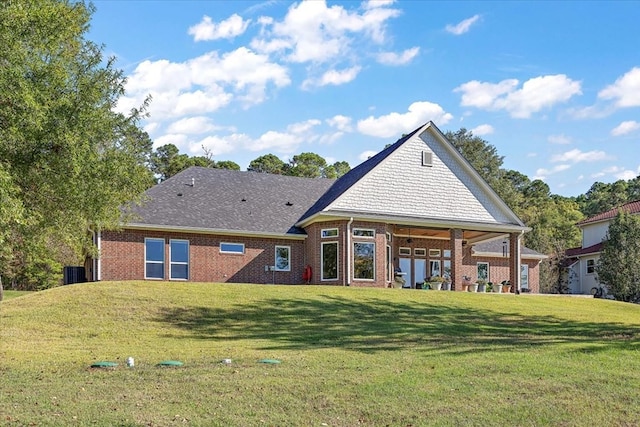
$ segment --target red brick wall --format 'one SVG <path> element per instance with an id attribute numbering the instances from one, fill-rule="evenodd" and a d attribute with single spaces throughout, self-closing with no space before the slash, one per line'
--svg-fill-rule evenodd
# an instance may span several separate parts
<path id="1" fill-rule="evenodd" d="M 297 284 L 302 283 L 302 274 L 305 263 L 304 242 L 296 240 L 237 237 L 231 237 L 183 233 L 140 231 L 127 230 L 122 232 L 102 232 L 101 255 L 102 280 L 144 280 L 144 238 L 165 238 L 165 278 L 169 278 L 169 239 L 188 240 L 190 253 L 190 281 L 203 282 L 266 283 Z M 273 266 L 275 261 L 275 245 L 291 247 L 291 271 L 265 271 L 265 266 Z M 245 243 L 245 254 L 224 254 L 219 251 L 220 242 Z"/>
<path id="2" fill-rule="evenodd" d="M 380 223 L 352 222 L 351 228 L 375 229 L 376 235 L 374 239 L 353 237 L 350 242 L 376 242 L 375 267 L 375 280 L 353 280 L 353 263 L 347 263 L 346 237 L 347 220 L 310 225 L 306 230 L 308 235 L 306 242 L 296 240 L 222 236 L 180 233 L 125 230 L 121 232 L 103 232 L 101 247 L 101 280 L 144 280 L 144 241 L 145 237 L 165 239 L 165 278 L 169 278 L 169 239 L 190 240 L 190 281 L 205 282 L 263 283 L 301 284 L 304 267 L 308 264 L 312 266 L 313 277 L 309 283 L 343 286 L 350 282 L 350 286 L 363 287 L 386 287 L 389 283 L 386 268 L 386 232 L 391 232 L 390 226 Z M 470 246 L 464 246 L 461 273 L 475 281 L 477 277 L 477 262 L 488 262 L 490 267 L 489 278 L 493 283 L 509 279 L 508 259 L 472 257 Z M 444 269 L 444 250 L 449 248 L 450 240 L 422 239 L 413 238 L 410 244 L 403 238 L 394 237 L 392 244 L 392 263 L 396 266 L 399 246 L 411 247 L 412 257 L 415 248 L 425 248 L 427 252 L 426 260 L 439 259 Z M 321 281 L 321 242 L 338 241 L 338 281 Z M 265 272 L 265 266 L 274 266 L 275 245 L 291 246 L 291 272 Z M 537 260 L 523 260 L 529 267 L 529 287 L 532 292 L 539 292 L 539 264 Z M 245 254 L 221 254 L 219 250 L 220 242 L 245 243 Z M 321 239 L 321 229 L 337 228 L 339 236 Z M 429 258 L 428 249 L 440 249 L 441 257 Z M 457 286 L 455 290 L 461 290 L 461 286 Z M 345 270 L 350 265 L 350 272 Z"/>

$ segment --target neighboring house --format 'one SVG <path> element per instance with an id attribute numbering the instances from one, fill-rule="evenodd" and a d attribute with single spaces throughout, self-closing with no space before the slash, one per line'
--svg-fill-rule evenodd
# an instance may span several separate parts
<path id="1" fill-rule="evenodd" d="M 336 180 L 302 178 L 252 172 L 192 167 L 146 191 L 147 203 L 133 210 L 137 217 L 125 225 L 122 231 L 104 231 L 94 234 L 101 257 L 88 264 L 92 280 L 183 280 L 203 282 L 268 283 L 387 287 L 393 283 L 396 269 L 400 268 L 408 286 L 415 287 L 429 276 L 449 275 L 458 291 L 465 275 L 475 281 L 479 276 L 495 282 L 507 280 L 519 287 L 539 292 L 539 261 L 545 256 L 521 247 L 521 237 L 528 229 L 476 172 L 431 121 L 407 135 Z"/>
<path id="2" fill-rule="evenodd" d="M 620 210 L 633 214 L 640 214 L 640 201 L 634 201 L 578 222 L 577 225 L 581 230 L 582 234 L 582 247 L 568 249 L 565 254 L 566 258 L 564 265 L 566 266 L 565 277 L 569 292 L 573 294 L 587 294 L 591 293 L 591 289 L 599 286 L 596 269 L 603 243 L 607 236 L 609 226 Z"/>

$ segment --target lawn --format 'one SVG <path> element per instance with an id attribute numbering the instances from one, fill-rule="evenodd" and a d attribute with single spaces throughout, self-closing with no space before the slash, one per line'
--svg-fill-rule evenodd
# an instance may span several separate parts
<path id="1" fill-rule="evenodd" d="M 331 287 L 140 282 L 102 283 L 70 285 L 0 302 L 0 425 L 71 426 L 462 426 L 636 426 L 640 419 L 640 306 L 601 299 L 523 295 L 474 294 L 439 291 Z M 115 368 L 90 368 L 97 360 L 119 363 Z M 159 361 L 181 360 L 183 367 L 159 367 Z M 126 367 L 126 357 L 134 357 L 135 367 Z"/>

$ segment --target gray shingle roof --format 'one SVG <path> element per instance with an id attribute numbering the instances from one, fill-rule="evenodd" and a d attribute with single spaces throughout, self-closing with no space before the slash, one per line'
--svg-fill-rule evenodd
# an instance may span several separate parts
<path id="1" fill-rule="evenodd" d="M 262 173 L 198 167 L 192 167 L 151 188 L 145 193 L 148 199 L 142 206 L 134 208 L 133 213 L 138 216 L 130 222 L 135 225 L 146 226 L 156 226 L 234 231 L 239 232 L 254 232 L 258 234 L 304 234 L 303 230 L 293 226 L 301 217 L 331 186 L 336 180 L 301 178 Z"/>
<path id="2" fill-rule="evenodd" d="M 502 255 L 503 247 L 503 239 L 491 240 L 493 241 L 484 242 L 473 245 L 474 253 L 482 253 L 498 255 Z M 521 245 L 521 254 L 523 258 L 546 258 L 547 256 L 534 250 Z"/>

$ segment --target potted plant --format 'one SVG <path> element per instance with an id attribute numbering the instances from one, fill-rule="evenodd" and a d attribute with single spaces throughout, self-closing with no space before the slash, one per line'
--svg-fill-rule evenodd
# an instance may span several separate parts
<path id="1" fill-rule="evenodd" d="M 442 290 L 442 285 L 445 279 L 443 277 L 439 276 L 432 276 L 434 277 L 425 278 L 425 283 L 426 281 L 429 285 L 430 289 L 438 290 Z"/>
<path id="2" fill-rule="evenodd" d="M 501 283 L 494 283 L 492 287 L 492 291 L 496 293 L 501 293 L 504 281 Z"/>
<path id="3" fill-rule="evenodd" d="M 477 287 L 477 292 L 485 292 L 487 284 L 487 281 L 484 279 L 478 279 L 476 283 Z"/>
<path id="4" fill-rule="evenodd" d="M 464 277 L 463 275 L 462 286 L 462 290 L 465 291 L 469 291 L 469 287 L 471 284 L 470 280 L 472 279 L 470 277 L 465 275 Z"/>
<path id="5" fill-rule="evenodd" d="M 486 292 L 492 292 L 493 288 L 493 282 L 488 282 L 486 286 Z"/>
<path id="6" fill-rule="evenodd" d="M 511 282 L 506 280 L 502 282 L 502 292 L 507 293 L 509 293 L 511 289 Z"/>

